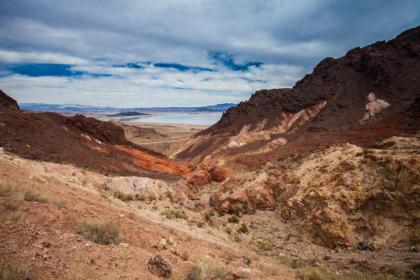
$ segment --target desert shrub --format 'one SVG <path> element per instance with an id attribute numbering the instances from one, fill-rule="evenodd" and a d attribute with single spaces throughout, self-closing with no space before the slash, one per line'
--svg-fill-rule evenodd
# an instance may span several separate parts
<path id="1" fill-rule="evenodd" d="M 0 221 L 15 221 L 19 220 L 22 215 L 23 214 L 19 211 L 13 211 L 9 212 L 0 214 Z"/>
<path id="2" fill-rule="evenodd" d="M 17 210 L 19 205 L 15 201 L 9 200 L 7 202 L 6 200 L 3 204 L 5 210 L 13 211 Z"/>
<path id="3" fill-rule="evenodd" d="M 30 279 L 27 270 L 20 266 L 18 265 L 11 264 L 3 266 L 0 269 L 0 279 L 5 280 L 25 280 Z"/>
<path id="4" fill-rule="evenodd" d="M 35 192 L 31 191 L 26 191 L 24 194 L 24 200 L 26 201 L 33 202 L 47 203 L 48 201 L 49 200 L 43 197 L 39 194 Z"/>
<path id="5" fill-rule="evenodd" d="M 184 261 L 188 261 L 189 259 L 189 255 L 187 251 L 183 252 L 181 255 L 181 259 Z"/>
<path id="6" fill-rule="evenodd" d="M 260 251 L 264 252 L 273 250 L 273 246 L 272 242 L 271 242 L 267 240 L 258 240 L 257 243 L 257 249 Z"/>
<path id="7" fill-rule="evenodd" d="M 188 225 L 190 226 L 195 225 L 200 228 L 203 228 L 205 224 L 205 222 L 201 220 L 195 219 L 190 219 L 192 220 L 188 220 Z"/>
<path id="8" fill-rule="evenodd" d="M 212 219 L 213 216 L 215 216 L 215 214 L 213 210 L 209 210 L 211 211 L 207 211 L 204 213 L 204 217 L 207 223 L 208 223 L 211 227 L 214 223 Z"/>
<path id="9" fill-rule="evenodd" d="M 75 228 L 75 232 L 80 235 L 86 239 L 95 243 L 104 245 L 113 244 L 119 244 L 120 239 L 119 234 L 119 226 L 111 221 L 93 220 L 87 220 L 77 223 Z"/>
<path id="10" fill-rule="evenodd" d="M 65 201 L 61 200 L 55 200 L 51 202 L 56 206 L 56 207 L 61 209 L 66 208 L 67 208 L 67 205 Z"/>
<path id="11" fill-rule="evenodd" d="M 119 191 L 117 191 L 113 193 L 113 195 L 114 197 L 123 201 L 130 201 L 134 200 L 134 198 L 132 194 L 126 194 Z"/>
<path id="12" fill-rule="evenodd" d="M 15 188 L 8 184 L 2 183 L 0 185 L 0 197 L 7 197 L 12 195 L 15 190 Z"/>
<path id="13" fill-rule="evenodd" d="M 228 251 L 225 251 L 223 255 L 222 254 L 222 258 L 228 262 L 232 262 L 235 258 L 235 255 L 232 253 Z"/>
<path id="14" fill-rule="evenodd" d="M 182 219 L 187 220 L 188 218 L 188 217 L 184 211 L 185 210 L 169 209 L 168 209 L 161 212 L 161 215 L 166 217 L 166 218 L 171 220 L 172 219 Z"/>
<path id="15" fill-rule="evenodd" d="M 239 217 L 234 215 L 229 217 L 228 218 L 228 222 L 231 223 L 239 223 Z"/>
<path id="16" fill-rule="evenodd" d="M 271 275 L 278 275 L 280 274 L 280 270 L 279 267 L 272 265 L 265 264 L 263 263 L 259 263 L 258 268 L 260 271 Z"/>
<path id="17" fill-rule="evenodd" d="M 245 223 L 243 223 L 238 227 L 237 232 L 239 233 L 243 233 L 245 234 L 249 232 L 249 231 Z"/>
<path id="18" fill-rule="evenodd" d="M 376 275 L 368 273 L 350 272 L 341 275 L 337 275 L 326 270 L 318 267 L 307 266 L 301 268 L 297 270 L 297 275 L 299 279 L 308 280 L 387 280 L 398 279 L 391 275 Z"/>
<path id="19" fill-rule="evenodd" d="M 228 275 L 228 272 L 222 267 L 216 265 L 207 261 L 203 261 L 201 262 L 193 265 L 190 270 L 186 278 L 188 280 L 197 280 L 218 279 L 226 279 Z"/>

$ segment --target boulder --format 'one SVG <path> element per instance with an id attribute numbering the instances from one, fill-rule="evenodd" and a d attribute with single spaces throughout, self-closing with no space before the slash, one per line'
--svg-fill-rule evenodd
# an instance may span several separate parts
<path id="1" fill-rule="evenodd" d="M 172 266 L 163 256 L 159 255 L 155 255 L 155 256 L 149 259 L 147 263 L 148 269 L 152 274 L 156 275 L 161 277 L 168 278 L 172 275 Z"/>

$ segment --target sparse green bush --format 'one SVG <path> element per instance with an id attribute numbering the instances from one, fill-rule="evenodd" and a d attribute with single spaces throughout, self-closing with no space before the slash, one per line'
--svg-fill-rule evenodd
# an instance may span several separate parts
<path id="1" fill-rule="evenodd" d="M 43 197 L 39 194 L 32 191 L 26 191 L 24 194 L 24 199 L 25 201 L 34 202 L 32 201 L 43 203 L 47 203 L 48 201 L 49 200 Z"/>
<path id="2" fill-rule="evenodd" d="M 209 210 L 211 211 L 208 211 L 204 213 L 204 217 L 207 223 L 211 226 L 215 225 L 214 224 L 213 220 L 212 219 L 213 216 L 215 216 L 215 214 L 213 210 Z"/>
<path id="3" fill-rule="evenodd" d="M 10 196 L 15 192 L 15 188 L 9 184 L 1 183 L 0 186 L 0 197 L 6 197 Z"/>
<path id="4" fill-rule="evenodd" d="M 9 212 L 0 214 L 0 221 L 15 221 L 19 220 L 22 215 L 23 214 L 19 211 L 13 211 Z"/>
<path id="5" fill-rule="evenodd" d="M 193 265 L 186 279 L 189 280 L 201 280 L 216 279 L 220 279 L 222 280 L 227 278 L 228 274 L 228 272 L 223 268 L 207 261 L 203 261 L 201 262 Z"/>
<path id="6" fill-rule="evenodd" d="M 3 280 L 25 280 L 30 279 L 29 275 L 27 271 L 27 270 L 20 266 L 12 264 L 8 264 L 10 265 L 2 266 L 0 269 L 0 279 Z"/>
<path id="7" fill-rule="evenodd" d="M 184 211 L 185 210 L 169 209 L 168 209 L 161 212 L 161 215 L 166 217 L 166 218 L 171 220 L 174 219 L 182 219 L 187 220 L 188 218 L 188 217 Z"/>
<path id="8" fill-rule="evenodd" d="M 239 223 L 239 217 L 234 215 L 229 217 L 228 218 L 228 222 L 231 223 Z"/>
<path id="9" fill-rule="evenodd" d="M 263 263 L 259 263 L 258 268 L 260 271 L 271 275 L 279 275 L 280 273 L 279 267 L 272 265 L 265 264 Z"/>
<path id="10" fill-rule="evenodd" d="M 259 251 L 263 251 L 264 252 L 273 250 L 273 246 L 272 242 L 265 240 L 258 240 L 257 243 L 257 247 Z"/>
<path id="11" fill-rule="evenodd" d="M 247 234 L 249 231 L 245 223 L 242 223 L 237 230 L 238 233 L 242 233 Z"/>
<path id="12" fill-rule="evenodd" d="M 111 221 L 93 220 L 86 220 L 78 223 L 75 228 L 75 232 L 83 237 L 88 240 L 94 242 L 98 244 L 106 245 L 111 244 L 119 244 L 120 240 L 119 233 L 119 226 Z"/>

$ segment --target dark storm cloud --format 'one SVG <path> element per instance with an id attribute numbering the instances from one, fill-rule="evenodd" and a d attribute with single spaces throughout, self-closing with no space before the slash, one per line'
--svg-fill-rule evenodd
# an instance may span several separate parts
<path id="1" fill-rule="evenodd" d="M 377 41 L 390 39 L 402 31 L 420 24 L 420 0 L 370 0 L 279 1 L 271 0 L 263 1 L 243 0 L 231 1 L 211 0 L 116 1 L 15 0 L 0 2 L 0 64 L 67 64 L 68 74 L 73 80 L 65 86 L 75 86 L 77 77 L 82 82 L 87 82 L 85 73 L 110 75 L 121 80 L 115 81 L 108 77 L 95 85 L 99 94 L 101 85 L 131 84 L 133 89 L 146 92 L 151 97 L 154 88 L 195 89 L 209 100 L 213 100 L 210 91 L 225 92 L 225 97 L 219 95 L 220 101 L 238 101 L 247 97 L 252 91 L 261 87 L 290 86 L 306 72 L 310 72 L 317 62 L 327 56 L 340 57 L 349 49 Z M 0 81 L 13 91 L 24 90 L 22 83 L 36 83 L 41 89 L 40 80 L 25 80 L 21 77 Z M 109 102 L 120 102 L 119 93 L 109 94 Z M 185 97 L 178 91 L 173 93 L 171 100 Z M 86 102 L 98 99 L 89 95 Z"/>

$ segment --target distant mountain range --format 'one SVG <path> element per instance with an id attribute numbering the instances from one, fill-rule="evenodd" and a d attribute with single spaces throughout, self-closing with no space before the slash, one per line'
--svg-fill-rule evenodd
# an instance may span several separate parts
<path id="1" fill-rule="evenodd" d="M 67 113 L 113 113 L 113 112 L 121 114 L 127 112 L 134 113 L 132 112 L 141 113 L 166 112 L 200 113 L 201 112 L 223 112 L 232 107 L 237 105 L 233 103 L 226 103 L 206 106 L 196 107 L 148 107 L 144 108 L 140 107 L 134 108 L 126 108 L 104 107 L 92 106 L 69 104 L 55 104 L 33 103 L 19 103 L 20 107 L 25 110 L 34 111 L 43 111 Z"/>

